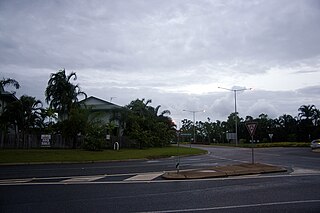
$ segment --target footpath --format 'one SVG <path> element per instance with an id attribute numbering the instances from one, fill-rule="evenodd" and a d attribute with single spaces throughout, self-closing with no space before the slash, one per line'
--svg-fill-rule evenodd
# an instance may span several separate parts
<path id="1" fill-rule="evenodd" d="M 212 178 L 216 178 L 232 176 L 247 175 L 259 174 L 270 173 L 280 172 L 284 172 L 288 171 L 284 168 L 277 166 L 265 164 L 257 163 L 253 164 L 247 163 L 243 163 L 245 164 L 241 164 L 221 166 L 209 167 L 204 169 L 182 170 L 178 172 L 177 171 L 173 172 L 167 172 L 161 176 L 166 179 L 173 179 L 177 180 L 182 179 L 193 179 Z"/>

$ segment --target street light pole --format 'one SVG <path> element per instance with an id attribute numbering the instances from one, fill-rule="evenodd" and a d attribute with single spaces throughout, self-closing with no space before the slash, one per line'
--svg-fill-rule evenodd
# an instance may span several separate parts
<path id="1" fill-rule="evenodd" d="M 231 89 L 220 87 L 218 87 L 218 88 L 230 91 L 233 91 L 234 93 L 234 101 L 235 113 L 234 117 L 235 121 L 235 136 L 236 146 L 238 146 L 238 131 L 237 116 L 237 92 L 240 91 L 250 90 L 253 88 L 235 89 Z"/>
<path id="2" fill-rule="evenodd" d="M 193 113 L 193 133 L 194 143 L 196 143 L 196 138 L 195 123 L 195 113 L 200 112 L 205 112 L 205 110 L 196 111 L 194 110 L 182 110 L 184 111 Z M 191 147 L 191 142 L 190 145 Z"/>

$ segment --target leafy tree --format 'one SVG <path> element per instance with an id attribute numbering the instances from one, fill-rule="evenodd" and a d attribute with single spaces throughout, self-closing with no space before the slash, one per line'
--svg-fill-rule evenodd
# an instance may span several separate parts
<path id="1" fill-rule="evenodd" d="M 13 102 L 8 104 L 5 108 L 4 112 L 1 116 L 1 120 L 5 123 L 6 127 L 12 126 L 15 130 L 16 134 L 21 131 L 23 139 L 24 140 L 25 133 L 31 133 L 32 130 L 43 127 L 42 110 L 42 104 L 40 100 L 38 100 L 34 97 L 23 95 L 25 96 L 21 96 L 19 100 Z"/>
<path id="2" fill-rule="evenodd" d="M 89 114 L 88 110 L 79 108 L 72 108 L 68 118 L 67 120 L 61 121 L 58 123 L 60 126 L 61 131 L 62 129 L 62 133 L 67 140 L 68 138 L 68 141 L 71 141 L 72 148 L 77 148 L 81 144 L 77 144 L 78 140 L 78 136 L 85 135 L 88 128 L 90 124 L 89 124 L 88 120 Z"/>
<path id="3" fill-rule="evenodd" d="M 303 105 L 297 110 L 301 112 L 298 115 L 300 119 L 299 126 L 299 130 L 300 140 L 311 140 L 312 135 L 310 134 L 312 133 L 314 129 L 313 126 L 313 120 L 312 120 L 314 117 L 316 108 L 315 105 Z"/>
<path id="4" fill-rule="evenodd" d="M 0 88 L 1 86 L 0 92 L 4 90 L 2 89 L 6 86 L 11 85 L 17 89 L 21 88 L 20 87 L 20 86 L 19 82 L 14 79 L 10 78 L 2 78 L 4 79 L 0 80 Z"/>
<path id="5" fill-rule="evenodd" d="M 49 107 L 55 110 L 58 114 L 61 120 L 67 119 L 70 115 L 72 109 L 78 107 L 78 96 L 83 95 L 87 98 L 86 93 L 82 92 L 78 84 L 72 84 L 70 81 L 71 79 L 76 80 L 77 78 L 76 73 L 72 72 L 67 76 L 64 69 L 52 74 L 51 75 L 45 93 L 46 97 L 46 101 L 49 105 Z"/>
<path id="6" fill-rule="evenodd" d="M 1 135 L 0 142 L 4 141 L 5 136 L 5 132 L 7 132 L 8 124 L 6 120 L 1 115 L 3 113 L 5 105 L 5 100 L 1 97 L 3 93 L 5 93 L 4 87 L 11 85 L 18 89 L 20 88 L 20 84 L 15 79 L 9 78 L 2 78 L 4 79 L 0 80 L 0 117 L 1 117 L 0 122 Z M 14 92 L 13 93 L 14 95 Z"/>
<path id="7" fill-rule="evenodd" d="M 175 133 L 174 124 L 171 118 L 166 115 L 170 114 L 169 110 L 165 110 L 159 113 L 160 105 L 155 108 L 149 105 L 153 101 L 142 99 L 136 99 L 127 105 L 123 111 L 122 116 L 126 123 L 125 134 L 137 142 L 137 146 L 140 148 L 149 147 L 155 147 L 164 146 L 168 144 L 175 137 Z"/>
<path id="8" fill-rule="evenodd" d="M 90 123 L 90 124 L 87 129 L 84 141 L 84 146 L 83 146 L 86 150 L 95 151 L 100 151 L 104 147 L 105 139 L 106 126 L 98 122 Z"/>
<path id="9" fill-rule="evenodd" d="M 314 117 L 315 109 L 315 105 L 303 105 L 297 110 L 301 112 L 297 115 L 302 119 L 310 120 Z"/>
<path id="10" fill-rule="evenodd" d="M 58 113 L 59 121 L 58 125 L 62 131 L 63 135 L 72 141 L 72 147 L 75 148 L 79 145 L 76 144 L 77 140 L 78 134 L 84 133 L 87 126 L 88 117 L 87 116 L 80 107 L 78 99 L 78 95 L 83 95 L 87 97 L 86 93 L 82 92 L 78 84 L 74 84 L 70 82 L 72 78 L 74 81 L 77 80 L 77 76 L 75 72 L 71 72 L 68 76 L 64 69 L 52 74 L 51 75 L 45 93 L 46 97 L 46 101 L 49 105 L 49 108 L 54 110 Z"/>

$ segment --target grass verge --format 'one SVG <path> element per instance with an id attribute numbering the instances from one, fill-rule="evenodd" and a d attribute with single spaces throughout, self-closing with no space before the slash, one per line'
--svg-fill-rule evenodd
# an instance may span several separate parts
<path id="1" fill-rule="evenodd" d="M 10 149 L 0 150 L 0 164 L 17 163 L 50 163 L 54 162 L 58 163 L 67 162 L 86 162 L 109 161 L 117 160 L 140 159 L 153 159 L 181 155 L 190 155 L 203 154 L 207 152 L 199 149 L 192 148 L 180 147 L 178 151 L 178 147 L 166 147 L 164 148 L 136 149 L 122 149 L 118 151 L 110 150 L 106 150 L 94 152 L 95 151 L 75 150 L 45 149 Z"/>

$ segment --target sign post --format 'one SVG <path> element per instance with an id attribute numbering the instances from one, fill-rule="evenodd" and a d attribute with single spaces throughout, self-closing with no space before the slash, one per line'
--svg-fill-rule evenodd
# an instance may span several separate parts
<path id="1" fill-rule="evenodd" d="M 250 123 L 246 123 L 246 126 L 248 131 L 251 136 L 251 143 L 252 147 L 251 145 L 252 151 L 252 164 L 254 164 L 254 151 L 253 144 L 255 131 L 257 127 L 257 124 L 259 123 L 253 122 L 248 122 Z"/>
<path id="2" fill-rule="evenodd" d="M 272 143 L 273 134 L 268 134 L 271 141 Z"/>

